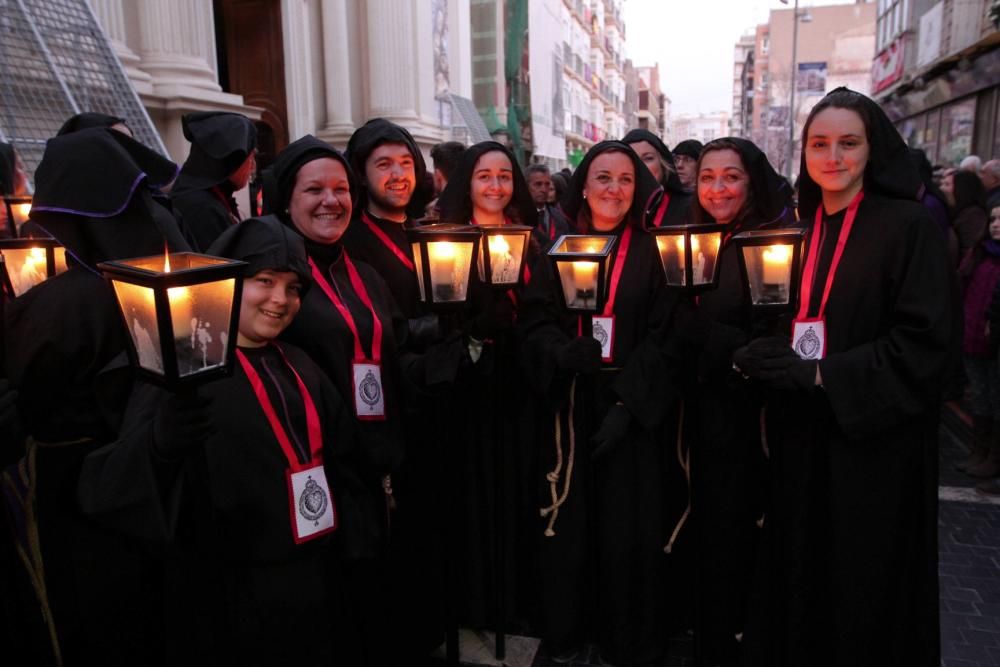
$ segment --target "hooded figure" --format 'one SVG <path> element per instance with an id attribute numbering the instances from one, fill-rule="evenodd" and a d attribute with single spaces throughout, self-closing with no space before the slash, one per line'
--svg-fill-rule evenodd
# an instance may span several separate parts
<path id="1" fill-rule="evenodd" d="M 658 164 L 650 164 L 644 155 L 639 156 L 654 175 L 660 173 L 659 183 L 664 187 L 664 194 L 657 211 L 650 222 L 653 227 L 670 226 L 684 224 L 691 204 L 692 196 L 684 187 L 678 175 L 673 155 L 660 138 L 648 130 L 637 128 L 629 131 L 621 141 L 636 150 L 639 143 L 646 142 L 657 154 L 649 158 L 657 158 Z"/>
<path id="2" fill-rule="evenodd" d="M 742 644 L 748 665 L 938 665 L 940 660 L 937 573 L 937 494 L 938 428 L 941 392 L 958 348 L 954 279 L 940 235 L 917 198 L 922 184 L 903 140 L 878 104 L 861 94 L 839 87 L 814 106 L 803 129 L 799 218 L 810 227 L 792 349 L 785 336 L 760 338 L 734 353 L 734 364 L 763 386 L 771 486 L 758 575 Z"/>
<path id="3" fill-rule="evenodd" d="M 57 133 L 57 137 L 70 133 L 92 128 L 107 128 L 118 129 L 114 126 L 120 126 L 129 131 L 125 133 L 132 137 L 131 129 L 129 129 L 125 119 L 118 117 L 96 112 L 83 112 L 75 115 L 66 120 Z"/>
<path id="4" fill-rule="evenodd" d="M 16 187 L 16 153 L 12 144 L 0 142 L 0 195 L 14 195 Z"/>
<path id="5" fill-rule="evenodd" d="M 224 112 L 197 112 L 185 115 L 182 119 L 184 137 L 191 142 L 190 153 L 171 192 L 172 205 L 185 233 L 195 248 L 203 251 L 227 228 L 241 219 L 233 194 L 247 185 L 252 175 L 257 136 L 256 128 L 250 119 L 240 114 Z"/>
<path id="6" fill-rule="evenodd" d="M 762 504 L 766 461 L 760 439 L 760 394 L 733 372 L 733 353 L 750 340 L 754 329 L 738 256 L 740 249 L 730 240 L 738 232 L 780 227 L 794 222 L 790 189 L 756 145 L 745 139 L 726 137 L 706 143 L 698 162 L 699 185 L 691 206 L 692 224 L 727 224 L 719 259 L 719 288 L 698 294 L 699 317 L 690 337 L 699 342 L 696 384 L 686 399 L 685 411 L 688 425 L 684 439 L 690 451 L 692 498 L 691 526 L 696 557 L 693 583 L 695 640 L 706 664 L 730 666 L 738 664 L 739 644 L 736 637 L 746 625 L 745 607 L 751 583 L 759 530 L 756 523 L 764 511 Z M 716 192 L 726 195 L 737 192 L 743 199 L 739 202 L 725 202 L 726 220 L 715 220 L 700 199 Z M 705 162 L 724 151 L 730 153 L 714 166 Z"/>
<path id="7" fill-rule="evenodd" d="M 125 355 L 126 336 L 113 290 L 94 268 L 101 261 L 188 249 L 172 217 L 151 201 L 152 190 L 175 177 L 176 165 L 122 133 L 96 127 L 50 139 L 38 169 L 32 219 L 63 244 L 74 261 L 66 271 L 38 285 L 9 304 L 6 315 L 6 357 L 8 378 L 19 391 L 19 411 L 30 437 L 27 455 L 35 461 L 34 494 L 26 520 L 37 525 L 47 596 L 66 664 L 143 664 L 154 660 L 157 631 L 144 624 L 158 593 L 156 580 L 147 579 L 150 565 L 127 539 L 106 533 L 89 523 L 80 513 L 73 491 L 83 456 L 116 436 L 131 386 L 131 373 Z M 122 632 L 106 633 L 109 622 Z"/>
<path id="8" fill-rule="evenodd" d="M 511 181 L 513 189 L 510 201 L 504 212 L 504 216 L 511 224 L 524 225 L 534 227 L 536 214 L 536 210 L 519 164 L 509 149 L 494 141 L 484 141 L 465 149 L 449 178 L 449 185 L 453 180 L 456 186 L 442 190 L 438 203 L 442 222 L 461 224 L 467 224 L 473 221 L 473 203 L 469 194 L 476 164 L 483 155 L 495 151 L 502 152 L 511 162 Z"/>
<path id="9" fill-rule="evenodd" d="M 674 334 L 676 317 L 687 307 L 665 289 L 665 279 L 654 241 L 643 229 L 643 220 L 656 211 L 661 188 L 633 150 L 624 142 L 604 141 L 592 147 L 575 172 L 562 206 L 581 233 L 615 236 L 609 269 L 609 291 L 615 295 L 592 321 L 593 336 L 581 335 L 583 317 L 566 315 L 557 296 L 563 287 L 546 262 L 541 264 L 519 309 L 518 327 L 523 333 L 522 364 L 539 410 L 546 413 L 539 421 L 537 491 L 541 514 L 534 526 L 541 577 L 540 606 L 542 636 L 550 650 L 568 661 L 585 641 L 597 639 L 604 660 L 625 664 L 654 664 L 664 656 L 667 636 L 681 624 L 678 615 L 688 602 L 669 588 L 667 582 L 680 575 L 670 532 L 686 510 L 687 489 L 674 447 L 664 445 L 676 440 L 680 371 L 683 365 Z M 624 202 L 633 199 L 618 221 L 608 214 L 616 201 Z M 671 555 L 663 551 L 671 542 Z"/>
<path id="10" fill-rule="evenodd" d="M 78 487 L 80 501 L 87 515 L 142 540 L 165 555 L 162 564 L 166 582 L 158 624 L 163 626 L 162 665 L 205 663 L 249 665 L 357 663 L 349 617 L 343 606 L 338 552 L 330 534 L 356 518 L 353 495 L 359 486 L 348 462 L 356 446 L 350 410 L 321 369 L 300 349 L 274 339 L 298 312 L 302 290 L 312 282 L 303 239 L 274 216 L 249 219 L 224 231 L 209 250 L 212 255 L 246 261 L 234 374 L 200 387 L 196 394 L 173 394 L 151 384 L 137 383 L 118 440 L 86 458 Z M 296 477 L 309 475 L 304 487 L 296 486 Z"/>

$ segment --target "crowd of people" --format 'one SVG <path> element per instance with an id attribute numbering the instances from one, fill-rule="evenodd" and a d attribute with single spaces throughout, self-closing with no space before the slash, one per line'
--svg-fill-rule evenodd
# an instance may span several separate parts
<path id="1" fill-rule="evenodd" d="M 196 112 L 183 119 L 192 152 L 181 168 L 137 141 L 121 118 L 82 113 L 49 140 L 35 175 L 30 226 L 66 247 L 70 268 L 6 303 L 0 411 L 5 527 L 0 569 L 3 651 L 27 664 L 104 665 L 420 665 L 458 625 L 540 636 L 551 660 L 570 664 L 592 643 L 606 665 L 662 665 L 672 635 L 692 634 L 699 665 L 939 665 L 936 526 L 938 419 L 947 390 L 968 380 L 976 443 L 964 470 L 987 480 L 1000 473 L 1000 290 L 1000 160 L 935 177 L 925 157 L 911 152 L 877 103 L 841 87 L 813 107 L 803 129 L 800 177 L 794 188 L 746 138 L 680 142 L 673 151 L 647 129 L 593 145 L 573 172 L 521 164 L 503 143 L 439 144 L 430 169 L 408 130 L 379 117 L 356 129 L 344 152 L 311 135 L 288 144 L 267 169 L 257 169 L 255 125 L 238 113 Z M 97 266 L 99 262 L 190 250 L 245 262 L 233 374 L 193 390 L 169 391 L 133 375 L 115 296 Z M 433 222 L 483 226 L 526 225 L 533 230 L 518 287 L 497 291 L 473 270 L 466 307 L 444 315 L 427 307 L 408 231 Z M 805 227 L 799 303 L 785 315 L 755 317 L 733 237 L 743 232 Z M 602 322 L 610 331 L 604 344 L 560 304 L 560 278 L 545 253 L 563 235 L 614 236 Z M 723 229 L 718 287 L 695 296 L 667 286 L 652 228 L 711 223 Z M 263 194 L 246 217 L 233 195 L 252 182 Z M 823 339 L 818 355 L 797 352 L 805 328 Z M 14 163 L 0 151 L 0 186 L 16 184 Z"/>

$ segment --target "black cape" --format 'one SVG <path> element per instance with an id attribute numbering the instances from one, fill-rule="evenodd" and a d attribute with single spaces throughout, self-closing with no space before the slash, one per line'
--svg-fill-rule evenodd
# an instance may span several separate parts
<path id="1" fill-rule="evenodd" d="M 110 128 L 115 125 L 120 124 L 126 124 L 126 119 L 96 112 L 85 112 L 72 116 L 66 120 L 57 132 L 57 136 L 91 128 Z"/>

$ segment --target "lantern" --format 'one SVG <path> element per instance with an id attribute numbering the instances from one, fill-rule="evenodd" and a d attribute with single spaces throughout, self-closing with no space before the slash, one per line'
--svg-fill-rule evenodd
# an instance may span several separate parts
<path id="1" fill-rule="evenodd" d="M 67 270 L 66 255 L 65 248 L 53 238 L 0 239 L 0 252 L 4 259 L 2 276 L 3 280 L 3 289 L 11 298 L 19 296 L 43 281 Z"/>
<path id="2" fill-rule="evenodd" d="M 748 231 L 732 237 L 740 251 L 739 257 L 741 270 L 753 309 L 758 312 L 785 312 L 794 308 L 797 298 L 801 268 L 801 259 L 805 230 L 798 228 L 789 229 Z"/>
<path id="3" fill-rule="evenodd" d="M 707 224 L 652 228 L 648 231 L 655 239 L 668 287 L 680 288 L 689 292 L 697 292 L 717 288 L 719 278 L 719 256 L 724 230 L 720 224 Z"/>
<path id="4" fill-rule="evenodd" d="M 611 235 L 562 235 L 547 253 L 560 280 L 563 302 L 567 310 L 579 313 L 597 313 L 603 309 L 607 296 L 607 286 L 609 270 L 609 258 L 617 238 Z"/>
<path id="5" fill-rule="evenodd" d="M 154 382 L 172 389 L 193 385 L 230 374 L 233 366 L 243 277 L 242 270 L 247 263 L 187 252 L 105 262 L 98 265 L 113 287 L 128 334 L 130 359 L 138 374 Z"/>
<path id="6" fill-rule="evenodd" d="M 433 307 L 444 308 L 460 306 L 467 302 L 469 282 L 481 235 L 477 228 L 469 225 L 438 223 L 408 229 L 407 233 L 412 247 L 417 278 L 422 301 Z"/>
<path id="7" fill-rule="evenodd" d="M 30 196 L 3 196 L 3 202 L 7 220 L 7 226 L 10 238 L 18 237 L 20 228 L 29 218 L 32 199 Z"/>
<path id="8" fill-rule="evenodd" d="M 477 227 L 481 230 L 483 239 L 478 264 L 480 280 L 494 287 L 506 289 L 517 287 L 520 283 L 531 231 L 530 227 L 519 225 L 485 225 Z"/>

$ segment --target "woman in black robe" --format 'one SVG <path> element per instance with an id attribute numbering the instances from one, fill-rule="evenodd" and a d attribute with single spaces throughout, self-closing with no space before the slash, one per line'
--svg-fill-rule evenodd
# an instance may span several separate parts
<path id="1" fill-rule="evenodd" d="M 737 351 L 734 363 L 766 387 L 766 429 L 772 482 L 770 508 L 764 526 L 763 566 L 743 643 L 746 662 L 753 665 L 939 665 L 937 571 L 937 455 L 940 394 L 959 339 L 954 326 L 952 277 L 938 231 L 917 198 L 922 184 L 900 136 L 879 106 L 863 95 L 839 87 L 814 107 L 804 125 L 800 183 L 800 219 L 811 226 L 792 350 L 787 338 L 764 337 Z"/>
<path id="2" fill-rule="evenodd" d="M 608 140 L 592 147 L 575 173 L 563 207 L 582 233 L 614 235 L 616 242 L 609 270 L 615 296 L 605 314 L 615 316 L 610 343 L 611 361 L 602 362 L 602 345 L 591 337 L 579 335 L 581 318 L 568 316 L 555 304 L 560 284 L 550 267 L 542 262 L 520 309 L 519 326 L 525 333 L 521 359 L 540 407 L 546 409 L 550 426 L 539 440 L 539 501 L 542 516 L 537 521 L 541 586 L 541 634 L 549 653 L 569 660 L 586 640 L 597 639 L 603 658 L 622 665 L 660 660 L 666 650 L 668 605 L 688 603 L 673 599 L 664 585 L 669 563 L 663 548 L 686 503 L 686 488 L 676 464 L 672 435 L 676 430 L 679 361 L 672 331 L 679 304 L 676 296 L 668 293 L 655 243 L 641 225 L 656 208 L 659 187 L 633 150 L 623 143 Z"/>
<path id="3" fill-rule="evenodd" d="M 346 627 L 339 560 L 331 538 L 342 526 L 358 520 L 351 496 L 357 485 L 349 465 L 355 442 L 350 410 L 320 368 L 300 349 L 275 339 L 296 316 L 312 278 L 302 239 L 272 216 L 249 219 L 223 233 L 209 249 L 211 255 L 246 261 L 233 376 L 206 384 L 195 391 L 172 394 L 151 384 L 139 383 L 131 398 L 118 441 L 87 456 L 79 483 L 80 502 L 87 515 L 159 547 L 165 558 L 162 664 L 272 665 L 277 664 L 356 664 L 355 638 Z"/>
<path id="4" fill-rule="evenodd" d="M 177 165 L 120 132 L 96 127 L 50 139 L 38 169 L 31 219 L 66 247 L 70 268 L 38 285 L 6 305 L 5 360 L 7 377 L 18 391 L 18 410 L 28 436 L 26 462 L 34 462 L 34 500 L 13 508 L 33 530 L 37 524 L 39 550 L 30 547 L 30 569 L 38 571 L 43 562 L 45 590 L 39 594 L 43 605 L 49 603 L 64 661 L 70 664 L 136 664 L 155 652 L 159 630 L 147 624 L 150 592 L 159 586 L 149 579 L 144 556 L 128 541 L 111 534 L 82 516 L 76 503 L 75 488 L 80 466 L 87 453 L 115 438 L 132 383 L 125 355 L 125 335 L 113 290 L 95 266 L 102 261 L 188 249 L 172 216 L 153 202 L 153 193 L 176 176 Z M 106 632 L 109 624 L 119 628 L 116 634 Z M 21 479 L 13 474 L 6 483 Z"/>
<path id="5" fill-rule="evenodd" d="M 195 250 L 204 251 L 228 227 L 240 221 L 241 216 L 234 197 L 235 192 L 245 187 L 253 175 L 257 140 L 256 128 L 250 119 L 240 114 L 213 111 L 186 114 L 182 119 L 183 136 L 191 143 L 190 152 L 170 193 L 172 207 L 188 240 Z"/>
<path id="6" fill-rule="evenodd" d="M 648 224 L 653 227 L 670 226 L 685 224 L 692 201 L 692 194 L 684 187 L 679 178 L 672 153 L 658 136 L 648 130 L 637 128 L 629 131 L 621 141 L 631 147 L 639 156 L 644 165 L 648 168 L 658 183 L 663 187 L 664 193 L 657 210 L 652 216 Z"/>
<path id="7" fill-rule="evenodd" d="M 698 295 L 697 337 L 702 346 L 698 361 L 698 380 L 686 402 L 689 427 L 684 435 L 691 452 L 692 522 L 695 538 L 695 631 L 699 658 L 707 665 L 736 665 L 738 658 L 738 636 L 744 631 L 746 602 L 755 556 L 757 520 L 761 518 L 765 457 L 759 435 L 760 396 L 732 370 L 733 353 L 754 335 L 754 326 L 738 260 L 739 249 L 730 239 L 740 232 L 779 227 L 794 221 L 790 191 L 784 179 L 774 171 L 763 152 L 749 140 L 723 137 L 706 144 L 696 167 L 696 194 L 691 211 L 692 224 L 718 224 L 726 227 L 720 252 L 719 288 Z"/>
<path id="8" fill-rule="evenodd" d="M 537 503 L 533 500 L 535 457 L 525 446 L 525 426 L 531 423 L 524 379 L 517 367 L 517 343 L 513 327 L 524 288 L 498 289 L 487 285 L 476 272 L 470 277 L 469 307 L 453 321 L 469 348 L 466 370 L 447 402 L 456 418 L 453 423 L 446 456 L 457 471 L 455 493 L 463 514 L 455 522 L 460 533 L 454 558 L 460 572 L 458 589 L 461 593 L 460 622 L 471 627 L 496 627 L 496 622 L 527 621 L 530 571 L 533 562 L 530 550 L 532 515 L 537 516 Z M 485 141 L 465 149 L 438 201 L 441 223 L 499 226 L 514 224 L 535 228 L 536 209 L 515 156 L 498 142 Z M 527 280 L 538 255 L 536 242 L 526 244 L 521 280 Z M 499 616 L 498 595 L 503 595 L 503 619 Z"/>

